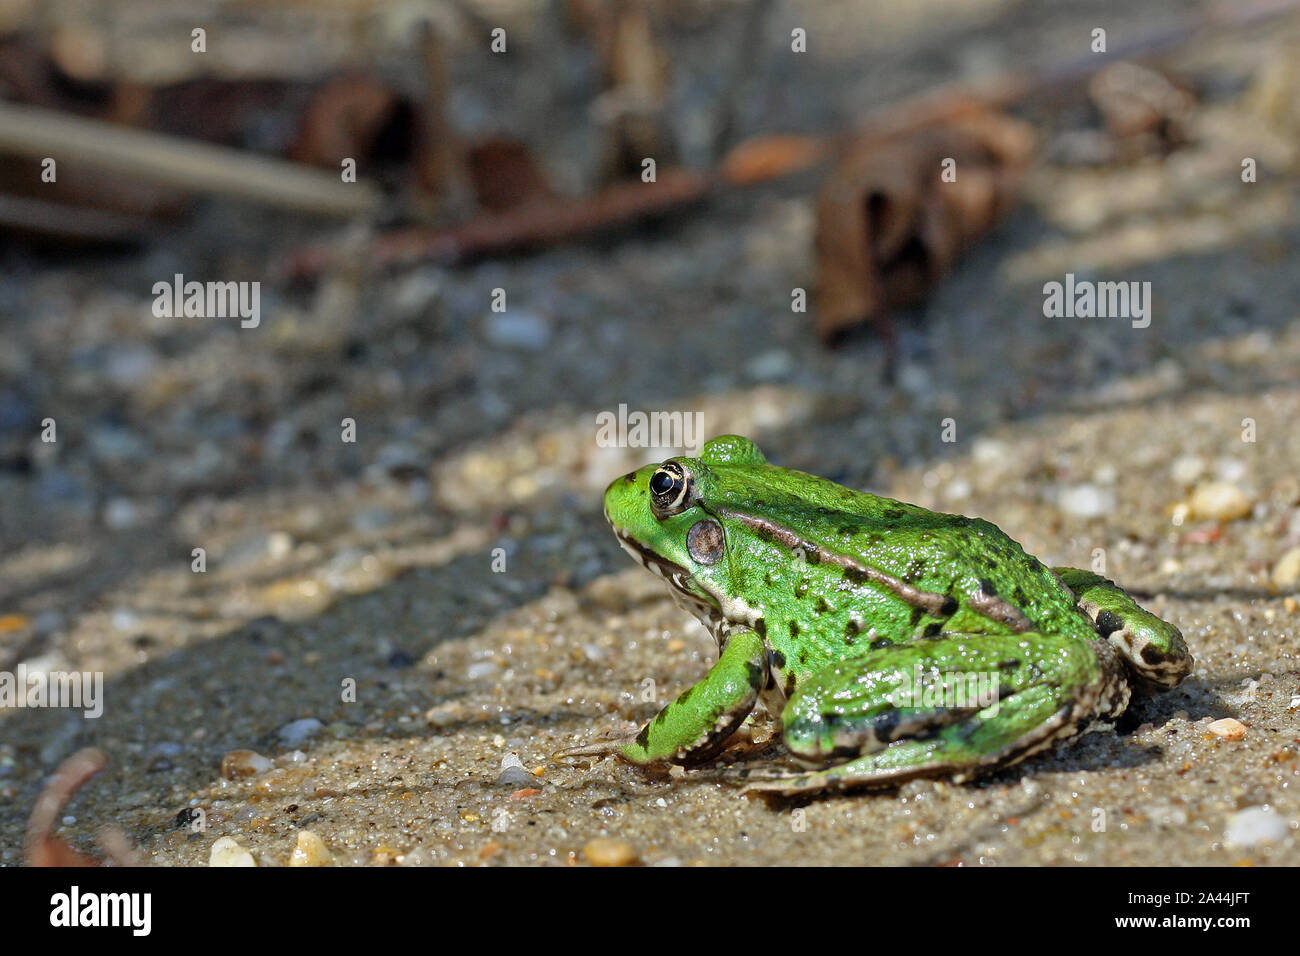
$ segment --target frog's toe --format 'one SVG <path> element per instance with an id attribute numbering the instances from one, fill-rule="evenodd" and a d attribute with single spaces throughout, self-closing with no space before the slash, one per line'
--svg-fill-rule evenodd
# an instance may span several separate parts
<path id="1" fill-rule="evenodd" d="M 1095 573 L 1078 569 L 1058 568 L 1056 572 L 1075 595 L 1080 609 L 1092 620 L 1100 636 L 1119 652 L 1137 678 L 1136 686 L 1145 691 L 1163 691 L 1176 687 L 1194 668 L 1194 660 L 1179 629 L 1143 608 L 1128 593 L 1113 582 Z"/>
<path id="2" fill-rule="evenodd" d="M 610 734 L 590 744 L 568 748 L 554 752 L 552 756 L 552 760 L 558 760 L 587 757 L 602 757 L 619 753 L 623 747 L 636 741 L 636 732 Z"/>
<path id="3" fill-rule="evenodd" d="M 766 776 L 747 781 L 740 792 L 742 796 L 753 793 L 788 797 L 846 789 L 877 789 L 894 787 L 909 779 L 920 776 L 935 776 L 953 768 L 935 762 L 906 766 L 880 767 L 875 754 L 822 770 Z"/>

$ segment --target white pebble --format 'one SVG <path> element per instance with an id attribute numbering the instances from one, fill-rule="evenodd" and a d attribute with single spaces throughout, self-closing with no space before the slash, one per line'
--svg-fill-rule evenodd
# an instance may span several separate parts
<path id="1" fill-rule="evenodd" d="M 1171 466 L 1171 477 L 1175 483 L 1183 485 L 1192 485 L 1201 477 L 1207 467 L 1204 459 L 1195 455 L 1183 455 L 1174 460 Z"/>
<path id="2" fill-rule="evenodd" d="M 1225 834 L 1225 842 L 1231 845 L 1248 847 L 1261 843 L 1280 841 L 1288 831 L 1288 824 L 1280 815 L 1268 807 L 1256 806 L 1239 811 L 1229 819 Z"/>
<path id="3" fill-rule="evenodd" d="M 1092 484 L 1084 484 L 1061 489 L 1058 506 L 1066 513 L 1080 518 L 1091 518 L 1103 516 L 1112 512 L 1115 508 L 1115 495 L 1111 491 Z"/>
<path id="4" fill-rule="evenodd" d="M 524 767 L 524 764 L 515 752 L 510 752 L 502 759 L 501 766 L 503 770 L 513 767 Z"/>
<path id="5" fill-rule="evenodd" d="M 209 867 L 252 867 L 256 865 L 252 854 L 230 837 L 223 837 L 214 842 L 210 852 Z"/>
<path id="6" fill-rule="evenodd" d="M 292 722 L 280 728 L 277 735 L 286 746 L 296 747 L 321 730 L 323 725 L 317 718 L 303 718 Z"/>

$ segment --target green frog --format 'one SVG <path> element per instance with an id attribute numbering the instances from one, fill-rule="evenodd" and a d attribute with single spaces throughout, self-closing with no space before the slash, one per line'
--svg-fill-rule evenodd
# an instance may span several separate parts
<path id="1" fill-rule="evenodd" d="M 615 752 L 634 764 L 695 764 L 716 757 L 759 703 L 781 722 L 782 741 L 808 771 L 752 781 L 749 789 L 794 794 L 854 786 L 891 786 L 913 777 L 947 775 L 959 782 L 1021 760 L 1123 713 L 1132 695 L 1170 690 L 1190 672 L 1194 661 L 1178 629 L 1145 610 L 1113 582 L 1086 570 L 1047 567 L 989 521 L 929 511 L 919 506 L 848 489 L 826 479 L 769 464 L 753 441 L 732 434 L 707 441 L 697 457 L 675 457 L 616 478 L 604 495 L 604 512 L 620 543 L 637 561 L 666 582 L 674 599 L 707 627 L 719 645 L 718 658 L 701 681 L 683 692 L 631 738 L 568 750 L 559 757 Z"/>

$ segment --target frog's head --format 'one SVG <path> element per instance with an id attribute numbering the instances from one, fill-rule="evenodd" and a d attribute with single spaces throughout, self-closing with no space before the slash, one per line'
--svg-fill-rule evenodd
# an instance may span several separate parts
<path id="1" fill-rule="evenodd" d="M 604 495 L 605 515 L 623 547 L 648 569 L 665 580 L 677 601 L 717 634 L 725 622 L 750 622 L 754 615 L 737 594 L 730 580 L 731 566 L 727 560 L 728 542 L 723 520 L 709 505 L 722 499 L 742 469 L 766 466 L 766 460 L 752 440 L 730 434 L 708 441 L 696 458 L 677 457 L 633 471 L 611 482 Z"/>

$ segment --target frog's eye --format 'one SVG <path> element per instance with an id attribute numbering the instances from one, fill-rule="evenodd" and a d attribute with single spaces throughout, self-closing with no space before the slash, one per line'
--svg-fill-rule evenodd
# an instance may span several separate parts
<path id="1" fill-rule="evenodd" d="M 667 517 L 681 513 L 692 503 L 693 481 L 685 469 L 678 462 L 670 461 L 660 466 L 652 475 L 649 482 L 652 511 L 659 517 Z"/>

